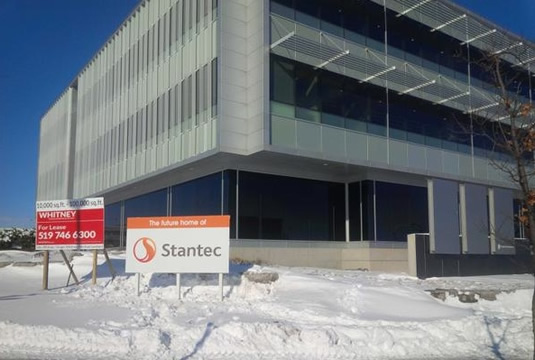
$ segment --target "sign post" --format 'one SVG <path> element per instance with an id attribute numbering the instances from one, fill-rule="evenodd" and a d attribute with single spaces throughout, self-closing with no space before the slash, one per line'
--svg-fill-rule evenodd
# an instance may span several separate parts
<path id="1" fill-rule="evenodd" d="M 48 288 L 48 281 L 49 261 L 49 252 L 47 249 L 44 253 L 43 264 L 43 271 L 42 288 L 43 290 L 47 290 Z"/>
<path id="2" fill-rule="evenodd" d="M 223 273 L 229 273 L 229 233 L 230 217 L 226 215 L 219 216 L 160 217 L 127 218 L 126 264 L 125 272 L 133 273 L 160 273 L 175 273 L 179 299 L 181 298 L 180 277 L 181 273 L 210 273 L 219 274 L 219 281 L 221 300 L 223 299 Z"/>
<path id="3" fill-rule="evenodd" d="M 43 273 L 43 289 L 48 289 L 48 266 L 50 250 L 59 250 L 74 279 L 78 285 L 78 280 L 63 250 L 94 250 L 94 256 L 93 285 L 96 279 L 96 249 L 104 249 L 104 198 L 88 198 L 83 199 L 40 201 L 36 202 L 36 250 L 45 250 Z"/>

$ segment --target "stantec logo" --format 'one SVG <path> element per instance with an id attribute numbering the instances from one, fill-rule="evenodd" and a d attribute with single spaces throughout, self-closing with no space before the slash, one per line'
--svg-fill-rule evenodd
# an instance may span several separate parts
<path id="1" fill-rule="evenodd" d="M 151 239 L 147 237 L 139 238 L 135 243 L 133 247 L 133 254 L 136 260 L 142 263 L 147 263 L 151 261 L 155 257 L 156 253 L 156 247 L 155 242 Z"/>

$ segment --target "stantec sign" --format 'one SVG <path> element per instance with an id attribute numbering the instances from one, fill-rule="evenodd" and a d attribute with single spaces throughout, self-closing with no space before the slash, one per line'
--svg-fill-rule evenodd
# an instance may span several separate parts
<path id="1" fill-rule="evenodd" d="M 104 202 L 103 198 L 87 198 L 85 199 L 55 200 L 49 201 L 38 201 L 36 204 L 36 250 L 44 250 L 83 249 L 104 249 Z"/>
<path id="2" fill-rule="evenodd" d="M 229 234 L 230 216 L 219 216 L 164 217 L 127 218 L 126 272 L 139 273 L 164 272 L 169 273 L 229 273 Z"/>

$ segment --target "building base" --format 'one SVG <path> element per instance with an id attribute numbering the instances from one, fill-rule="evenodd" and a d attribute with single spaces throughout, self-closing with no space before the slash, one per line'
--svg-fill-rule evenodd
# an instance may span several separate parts
<path id="1" fill-rule="evenodd" d="M 231 260 L 268 264 L 289 266 L 317 267 L 350 270 L 362 270 L 392 272 L 403 272 L 408 273 L 408 265 L 407 244 L 402 242 L 381 242 L 365 241 L 345 242 L 323 241 L 297 241 L 275 240 L 231 240 L 231 247 L 230 252 Z"/>

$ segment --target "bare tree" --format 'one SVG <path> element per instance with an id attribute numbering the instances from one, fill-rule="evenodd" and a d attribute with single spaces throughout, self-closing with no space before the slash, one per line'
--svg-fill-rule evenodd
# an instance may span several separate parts
<path id="1" fill-rule="evenodd" d="M 532 101 L 526 96 L 526 88 L 531 95 L 531 81 L 526 70 L 503 59 L 514 59 L 514 63 L 521 64 L 519 54 L 514 53 L 500 54 L 488 52 L 479 59 L 471 62 L 471 66 L 479 68 L 493 87 L 498 105 L 483 113 L 473 115 L 470 124 L 470 131 L 473 136 L 483 136 L 492 147 L 494 156 L 490 154 L 490 160 L 493 166 L 505 174 L 510 181 L 518 187 L 522 209 L 518 219 L 526 229 L 525 234 L 529 241 L 531 252 L 531 271 L 535 275 L 535 209 L 535 163 L 533 153 L 535 149 L 535 116 Z M 533 348 L 535 360 L 535 291 L 532 298 L 532 323 L 534 338 Z"/>

